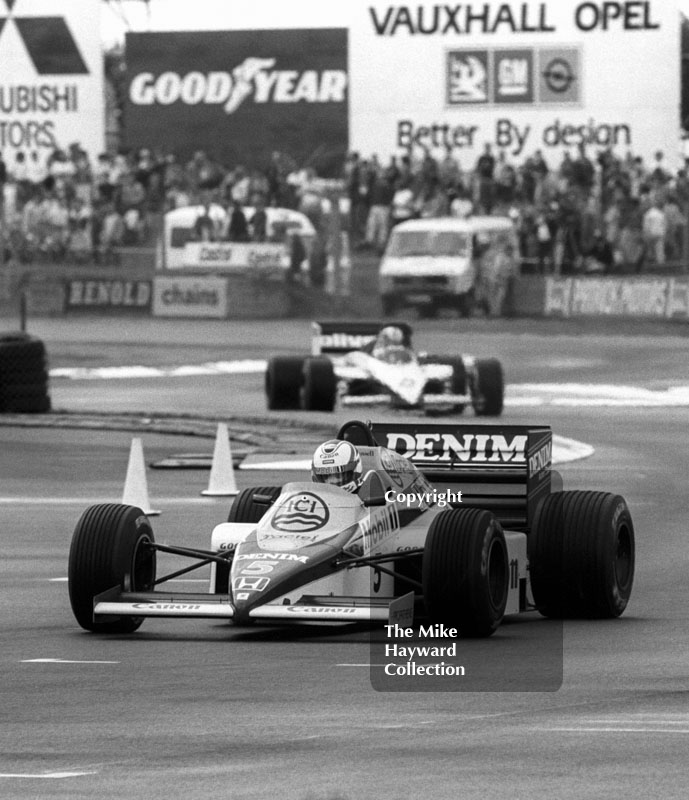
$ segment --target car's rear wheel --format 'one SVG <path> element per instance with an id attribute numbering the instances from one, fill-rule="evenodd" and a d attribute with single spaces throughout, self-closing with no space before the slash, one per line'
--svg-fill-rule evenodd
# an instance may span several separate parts
<path id="1" fill-rule="evenodd" d="M 154 587 L 156 572 L 156 553 L 153 547 L 154 536 L 148 519 L 140 508 L 121 504 L 99 504 L 90 507 L 83 513 L 75 528 L 69 553 L 68 582 L 71 607 L 79 625 L 87 630 L 102 633 L 129 633 L 135 631 L 144 619 L 137 617 L 113 617 L 96 623 L 93 618 L 93 603 L 96 596 L 112 588 L 118 588 L 125 591 L 148 591 Z"/>
<path id="2" fill-rule="evenodd" d="M 303 410 L 318 411 L 334 411 L 337 395 L 337 382 L 332 363 L 329 359 L 324 357 L 318 358 L 308 358 L 304 361 L 302 373 L 302 380 L 300 392 L 300 403 Z"/>
<path id="3" fill-rule="evenodd" d="M 457 357 L 449 360 L 449 364 L 452 368 L 452 374 L 450 380 L 450 393 L 458 395 L 465 395 L 467 390 L 467 376 L 465 364 L 461 357 Z M 465 408 L 465 403 L 458 403 L 453 406 L 454 413 L 461 414 Z"/>
<path id="4" fill-rule="evenodd" d="M 472 405 L 476 414 L 482 416 L 497 416 L 502 413 L 504 405 L 504 377 L 501 363 L 496 359 L 478 359 L 475 363 L 475 375 L 472 396 Z"/>
<path id="5" fill-rule="evenodd" d="M 508 562 L 505 538 L 500 524 L 493 514 L 486 509 L 466 509 L 443 510 L 432 522 L 426 540 L 423 557 L 422 578 L 425 608 L 432 623 L 441 623 L 457 628 L 461 636 L 486 637 L 493 634 L 503 619 L 508 595 Z"/>
<path id="6" fill-rule="evenodd" d="M 528 549 L 532 590 L 536 606 L 543 616 L 559 618 L 612 618 L 620 616 L 626 608 L 632 589 L 635 559 L 635 544 L 633 523 L 625 500 L 619 495 L 595 491 L 568 491 L 550 494 L 537 508 L 528 541 Z"/>
<path id="7" fill-rule="evenodd" d="M 300 408 L 300 393 L 302 378 L 302 372 L 304 361 L 304 357 L 277 356 L 269 360 L 265 376 L 265 391 L 269 410 L 291 410 Z"/>

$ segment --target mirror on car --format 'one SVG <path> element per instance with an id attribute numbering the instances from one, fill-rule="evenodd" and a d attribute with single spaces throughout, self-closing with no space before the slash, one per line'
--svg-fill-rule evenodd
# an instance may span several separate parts
<path id="1" fill-rule="evenodd" d="M 269 495 L 257 493 L 252 495 L 252 499 L 254 503 L 261 505 L 272 505 L 275 498 Z"/>
<path id="2" fill-rule="evenodd" d="M 364 481 L 359 491 L 359 496 L 365 507 L 370 507 L 383 506 L 386 504 L 385 491 L 383 484 L 379 476 L 375 473 L 371 473 Z"/>

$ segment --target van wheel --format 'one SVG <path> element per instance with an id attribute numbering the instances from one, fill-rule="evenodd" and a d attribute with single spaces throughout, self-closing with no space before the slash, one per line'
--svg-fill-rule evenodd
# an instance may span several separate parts
<path id="1" fill-rule="evenodd" d="M 388 295 L 381 296 L 382 311 L 384 316 L 390 316 L 396 313 L 398 309 L 399 305 L 398 301 L 392 296 Z"/>
<path id="2" fill-rule="evenodd" d="M 475 295 L 473 289 L 458 297 L 457 306 L 459 316 L 465 318 L 472 316 L 476 305 Z"/>

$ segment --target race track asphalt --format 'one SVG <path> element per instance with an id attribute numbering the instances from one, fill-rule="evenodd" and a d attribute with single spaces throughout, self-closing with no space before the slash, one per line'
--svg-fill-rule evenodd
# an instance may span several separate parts
<path id="1" fill-rule="evenodd" d="M 689 600 L 687 594 L 687 409 L 682 407 L 578 406 L 545 404 L 509 407 L 502 421 L 550 423 L 556 433 L 595 445 L 595 454 L 560 468 L 567 488 L 608 489 L 627 497 L 637 534 L 637 570 L 631 602 L 622 619 L 602 622 L 575 621 L 564 624 L 563 687 L 553 692 L 378 692 L 371 687 L 369 631 L 363 627 L 258 627 L 246 630 L 204 620 L 147 620 L 134 636 L 104 637 L 81 632 L 70 613 L 66 582 L 68 544 L 77 518 L 89 503 L 120 499 L 133 431 L 0 425 L 0 642 L 0 798 L 204 798 L 312 800 L 580 797 L 684 798 L 689 784 Z M 658 390 L 689 383 L 685 336 L 609 334 L 502 323 L 491 331 L 482 322 L 469 331 L 448 320 L 418 325 L 418 344 L 441 353 L 456 349 L 503 358 L 511 382 L 623 383 Z M 190 364 L 225 358 L 264 358 L 272 353 L 307 350 L 308 323 L 174 323 L 36 320 L 31 329 L 46 340 L 53 367 L 141 364 Z M 210 419 L 265 415 L 260 374 L 113 380 L 53 380 L 54 407 L 69 410 L 199 414 Z M 209 474 L 202 470 L 147 470 L 151 503 L 163 512 L 151 521 L 158 541 L 206 546 L 213 525 L 225 520 L 230 500 L 201 498 Z M 499 662 L 524 638 L 545 636 L 550 623 L 535 616 L 503 625 L 487 643 L 466 643 L 468 657 L 478 649 Z M 162 435 L 143 430 L 147 463 L 178 452 L 212 452 L 212 437 Z M 321 435 L 316 427 L 300 429 L 293 416 L 290 425 L 260 429 L 286 448 L 308 452 Z M 297 475 L 236 471 L 239 485 L 278 485 Z M 307 420 L 334 430 L 347 415 L 340 412 Z M 537 656 L 529 666 L 537 675 L 543 664 Z"/>

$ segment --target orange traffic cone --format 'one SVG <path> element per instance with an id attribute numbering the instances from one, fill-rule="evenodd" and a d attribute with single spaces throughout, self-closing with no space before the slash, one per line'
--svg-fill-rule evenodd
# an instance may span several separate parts
<path id="1" fill-rule="evenodd" d="M 237 495 L 239 491 L 236 484 L 227 425 L 219 422 L 217 431 L 208 488 L 200 493 L 205 496 L 230 496 Z"/>
<path id="2" fill-rule="evenodd" d="M 143 448 L 141 438 L 136 437 L 132 439 L 124 489 L 121 503 L 138 507 L 148 516 L 160 515 L 161 511 L 151 509 L 149 500 Z"/>

